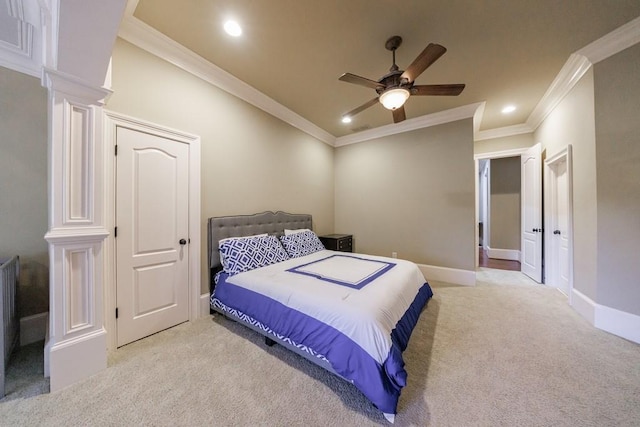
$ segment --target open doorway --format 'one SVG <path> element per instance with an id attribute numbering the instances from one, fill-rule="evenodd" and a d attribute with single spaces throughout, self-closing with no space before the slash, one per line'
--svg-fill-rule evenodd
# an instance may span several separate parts
<path id="1" fill-rule="evenodd" d="M 496 153 L 480 158 L 476 158 L 477 172 L 477 194 L 478 232 L 477 239 L 478 243 L 477 266 L 500 269 L 520 271 L 521 209 L 521 160 L 520 153 L 508 152 Z"/>
<path id="2" fill-rule="evenodd" d="M 509 150 L 499 151 L 474 155 L 476 171 L 476 267 L 492 265 L 488 268 L 507 267 L 512 270 L 520 270 L 522 237 L 523 188 L 522 181 L 522 158 L 531 149 L 525 148 L 520 148 Z"/>
<path id="3" fill-rule="evenodd" d="M 489 257 L 489 253 L 492 249 L 491 236 L 491 208 L 495 209 L 499 216 L 510 215 L 512 220 L 520 221 L 511 208 L 517 208 L 519 214 L 519 206 L 505 206 L 503 202 L 508 199 L 501 195 L 493 199 L 494 205 L 492 201 L 491 168 L 492 159 L 478 159 L 478 166 L 478 255 L 478 267 L 492 268 L 501 270 L 520 271 L 521 267 L 519 259 L 507 259 L 498 252 L 498 256 Z M 517 161 L 511 174 L 515 174 L 517 178 L 515 184 L 519 184 L 519 157 L 504 157 L 495 161 L 500 161 L 496 169 L 496 179 L 499 183 L 505 180 L 505 173 L 504 164 L 508 166 L 513 163 L 513 160 Z M 516 192 L 519 199 L 519 187 L 506 192 L 507 194 Z M 498 185 L 496 190 L 505 190 L 504 186 Z M 502 224 L 497 227 L 502 233 L 504 229 Z"/>
<path id="4" fill-rule="evenodd" d="M 495 249 L 496 245 L 492 240 L 493 234 L 491 225 L 496 223 L 495 208 L 491 201 L 491 181 L 505 178 L 497 178 L 491 168 L 493 160 L 512 157 L 520 157 L 521 191 L 520 218 L 521 239 L 519 259 L 521 264 L 521 271 L 539 283 L 543 283 L 556 288 L 570 297 L 573 284 L 572 169 L 572 149 L 571 145 L 544 160 L 544 182 L 542 178 L 542 154 L 540 145 L 537 144 L 529 148 L 474 155 L 476 167 L 476 210 L 478 226 L 476 240 L 476 245 L 480 248 Z M 488 260 L 505 258 L 504 253 L 493 251 L 486 251 Z M 476 267 L 480 266 L 482 252 L 479 249 Z M 544 205 L 541 199 L 544 192 Z M 542 248 L 544 242 L 544 260 Z M 530 269 L 528 274 L 525 268 Z"/>

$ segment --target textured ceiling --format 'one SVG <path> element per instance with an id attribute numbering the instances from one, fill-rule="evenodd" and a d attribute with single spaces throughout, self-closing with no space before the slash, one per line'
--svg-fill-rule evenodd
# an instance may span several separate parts
<path id="1" fill-rule="evenodd" d="M 487 101 L 480 130 L 523 124 L 571 54 L 640 15 L 640 1 L 636 0 L 501 0 L 244 0 L 139 0 L 134 16 L 337 137 L 392 123 L 392 113 L 377 104 L 355 116 L 352 123 L 345 125 L 339 121 L 342 115 L 376 96 L 375 90 L 339 81 L 338 77 L 346 71 L 375 80 L 387 73 L 392 63 L 392 55 L 384 46 L 389 36 L 400 35 L 404 40 L 396 54 L 396 63 L 404 70 L 429 42 L 439 43 L 447 48 L 448 52 L 416 79 L 417 84 L 466 83 L 466 89 L 457 97 L 411 97 L 405 105 L 407 119 L 481 101 Z M 229 17 L 237 19 L 243 27 L 243 37 L 233 38 L 222 31 L 222 22 Z M 505 116 L 499 111 L 507 104 L 517 105 L 517 111 Z"/>

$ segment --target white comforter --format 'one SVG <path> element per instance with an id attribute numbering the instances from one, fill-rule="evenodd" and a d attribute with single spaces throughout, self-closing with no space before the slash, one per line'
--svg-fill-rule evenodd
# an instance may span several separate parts
<path id="1" fill-rule="evenodd" d="M 382 364 L 388 356 L 391 346 L 391 332 L 414 300 L 419 289 L 426 283 L 422 273 L 414 263 L 405 260 L 324 250 L 300 258 L 296 258 L 229 277 L 227 282 L 264 295 L 333 327 L 348 336 L 378 362 Z M 394 266 L 359 289 L 352 287 L 377 273 L 380 265 Z M 323 276 L 323 280 L 300 272 Z M 381 261 L 385 263 L 368 263 L 362 260 Z M 330 257 L 326 262 L 312 263 Z M 297 267 L 298 272 L 286 271 Z M 345 282 L 349 284 L 339 284 L 334 282 Z"/>

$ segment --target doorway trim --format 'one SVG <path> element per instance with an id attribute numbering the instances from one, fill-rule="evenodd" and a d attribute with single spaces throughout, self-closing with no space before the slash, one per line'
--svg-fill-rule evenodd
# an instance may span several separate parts
<path id="1" fill-rule="evenodd" d="M 549 208 L 544 208 L 544 223 L 549 225 L 553 224 L 552 194 L 553 190 L 557 184 L 556 176 L 551 169 L 562 161 L 566 162 L 567 168 L 567 224 L 569 237 L 568 258 L 569 269 L 568 276 L 569 281 L 568 298 L 569 305 L 572 305 L 573 287 L 573 185 L 572 144 L 568 145 L 552 156 L 548 157 L 544 162 L 544 206 Z M 553 231 L 551 226 L 547 226 L 544 231 L 545 245 L 545 253 L 550 254 L 551 250 L 552 235 Z M 557 268 L 557 266 L 545 263 L 545 268 Z"/>
<path id="2" fill-rule="evenodd" d="M 509 157 L 515 157 L 520 156 L 526 152 L 531 147 L 521 148 L 482 153 L 474 154 L 475 198 L 475 237 L 474 241 L 475 261 L 475 267 L 478 268 L 479 264 L 479 253 L 478 249 L 479 243 L 479 211 L 478 207 L 479 201 L 479 160 L 484 159 L 495 159 Z"/>
<path id="3" fill-rule="evenodd" d="M 487 250 L 490 244 L 490 224 L 485 220 L 490 217 L 490 202 L 489 198 L 491 181 L 490 180 L 490 162 L 486 159 L 479 159 L 478 162 L 479 165 L 481 160 L 484 161 L 484 167 L 479 171 L 478 178 L 478 208 L 479 210 L 481 203 L 483 212 L 482 218 L 478 215 L 478 228 L 482 220 L 483 227 L 482 234 L 482 244 L 478 243 L 478 247 L 482 246 L 482 250 Z M 482 200 L 480 200 L 480 195 L 483 194 Z"/>
<path id="4" fill-rule="evenodd" d="M 159 136 L 189 145 L 189 237 L 190 241 L 189 278 L 189 321 L 194 321 L 202 315 L 201 306 L 201 178 L 200 164 L 201 160 L 201 142 L 199 136 L 166 127 L 111 111 L 104 110 L 105 172 L 106 199 L 105 222 L 109 230 L 114 231 L 116 214 L 115 208 L 116 200 L 116 172 L 115 151 L 117 128 L 122 127 Z M 116 302 L 116 269 L 115 238 L 111 232 L 105 246 L 104 308 L 105 312 L 104 321 L 107 334 L 107 350 L 111 351 L 117 349 L 117 339 L 115 314 Z"/>

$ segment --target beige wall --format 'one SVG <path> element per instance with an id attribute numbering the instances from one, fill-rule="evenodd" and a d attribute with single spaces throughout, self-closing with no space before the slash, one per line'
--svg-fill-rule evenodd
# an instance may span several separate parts
<path id="1" fill-rule="evenodd" d="M 335 216 L 336 232 L 353 234 L 357 252 L 388 256 L 397 251 L 398 256 L 418 263 L 467 270 L 475 270 L 475 211 L 472 119 L 468 119 L 337 148 L 335 152 Z"/>
<path id="2" fill-rule="evenodd" d="M 21 271 L 19 295 L 19 316 L 25 316 L 48 311 L 48 264 L 48 246 L 44 238 L 47 227 L 47 92 L 36 78 L 0 67 L 0 258 L 20 255 Z"/>
<path id="3" fill-rule="evenodd" d="M 319 234 L 334 232 L 334 199 L 333 148 L 301 131 L 200 79 L 118 38 L 113 54 L 113 93 L 107 105 L 107 109 L 201 136 L 202 162 L 202 219 L 202 292 L 208 292 L 206 253 L 206 221 L 208 217 L 282 210 L 294 213 L 308 213 L 313 215 L 314 227 Z"/>
<path id="4" fill-rule="evenodd" d="M 619 53 L 595 65 L 594 72 L 597 194 L 597 216 L 598 222 L 597 245 L 597 288 L 596 301 L 606 306 L 640 316 L 640 99 L 640 43 Z"/>
<path id="5" fill-rule="evenodd" d="M 569 144 L 573 146 L 573 212 L 574 234 L 574 288 L 595 301 L 597 282 L 596 272 L 597 258 L 597 235 L 598 223 L 597 219 L 596 164 L 594 113 L 593 70 L 589 70 L 571 91 L 547 117 L 534 133 L 534 140 L 541 143 L 547 158 L 559 152 Z"/>
<path id="6" fill-rule="evenodd" d="M 520 213 L 521 203 L 520 197 L 521 185 L 521 160 L 519 156 L 505 158 L 491 159 L 490 164 L 490 247 L 494 249 L 505 249 L 520 250 L 521 229 L 520 225 L 521 219 Z"/>

